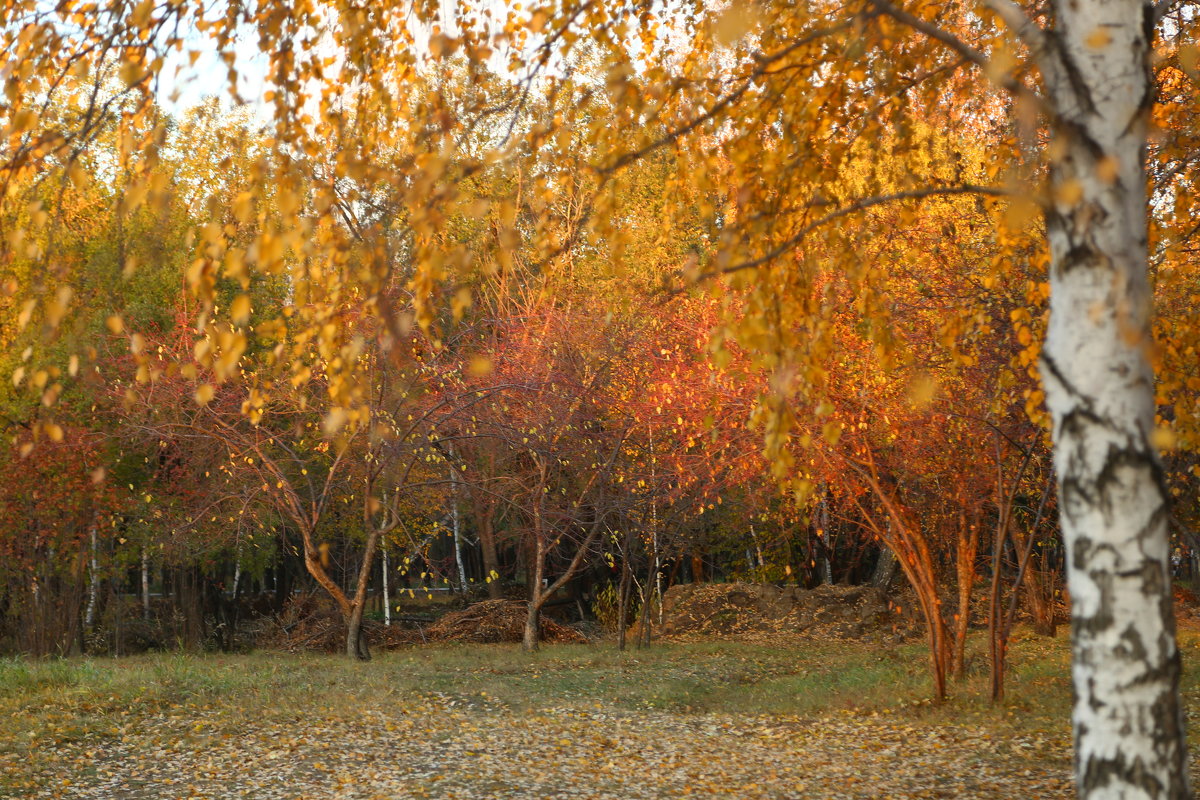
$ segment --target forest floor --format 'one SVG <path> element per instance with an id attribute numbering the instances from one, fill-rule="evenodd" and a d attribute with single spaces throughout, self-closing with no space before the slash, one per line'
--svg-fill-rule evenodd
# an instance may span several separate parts
<path id="1" fill-rule="evenodd" d="M 739 644 L 726 642 L 667 644 L 621 654 L 610 645 L 558 645 L 529 656 L 507 645 L 419 648 L 381 654 L 365 665 L 319 655 L 156 655 L 114 659 L 50 661 L 0 660 L 0 797 L 13 798 L 413 798 L 978 798 L 1070 798 L 1069 653 L 1065 633 L 1050 641 L 1018 630 L 1013 645 L 1006 703 L 996 708 L 986 702 L 986 661 L 973 641 L 966 680 L 953 686 L 951 700 L 932 705 L 921 645 L 883 647 L 852 643 Z M 1200 708 L 1200 633 L 1182 631 L 1188 706 Z"/>

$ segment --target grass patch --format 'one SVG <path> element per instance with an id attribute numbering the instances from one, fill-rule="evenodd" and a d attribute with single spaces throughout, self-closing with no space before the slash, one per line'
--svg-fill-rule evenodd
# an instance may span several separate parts
<path id="1" fill-rule="evenodd" d="M 113 659 L 40 661 L 0 660 L 0 710 L 13 724 L 34 723 L 40 713 L 64 713 L 87 719 L 118 711 L 149 714 L 197 708 L 234 709 L 257 716 L 293 715 L 314 707 L 342 709 L 349 715 L 384 698 L 432 694 L 468 702 L 480 697 L 516 709 L 599 705 L 620 710 L 661 709 L 690 713 L 812 715 L 845 710 L 937 716 L 938 708 L 927 703 L 930 689 L 923 646 L 916 644 L 884 649 L 853 643 L 807 643 L 784 647 L 716 642 L 687 644 L 661 643 L 647 650 L 619 652 L 609 645 L 550 646 L 532 655 L 510 646 L 451 646 L 411 649 L 381 655 L 364 665 L 335 656 L 258 653 L 243 655 L 150 655 Z M 1061 718 L 1069 697 L 1067 644 L 1064 637 L 1053 640 L 1018 635 L 1013 644 L 1007 709 L 1034 712 L 1040 717 Z M 976 667 L 965 681 L 951 684 L 952 698 L 942 707 L 947 713 L 995 713 L 986 701 L 986 669 Z M 982 641 L 973 641 L 967 664 L 983 665 Z"/>
<path id="2" fill-rule="evenodd" d="M 45 737 L 115 734 L 130 720 L 151 715 L 185 716 L 202 712 L 219 720 L 298 718 L 311 713 L 352 719 L 373 708 L 403 706 L 406 696 L 436 696 L 455 703 L 500 705 L 518 711 L 579 707 L 632 711 L 654 709 L 690 714 L 817 715 L 848 712 L 898 715 L 932 724 L 966 718 L 1023 729 L 1065 730 L 1070 711 L 1069 645 L 1064 634 L 1052 641 L 1019 631 L 1012 641 L 1006 703 L 993 707 L 988 700 L 985 642 L 981 636 L 970 641 L 967 678 L 950 683 L 951 698 L 943 704 L 931 704 L 925 648 L 919 644 L 883 648 L 853 643 L 807 643 L 781 647 L 726 642 L 657 644 L 648 650 L 619 652 L 610 645 L 553 645 L 531 655 L 509 646 L 446 646 L 410 649 L 380 655 L 366 665 L 327 655 L 293 655 L 264 652 L 242 655 L 155 654 L 117 659 L 0 660 L 0 754 L 26 751 L 28 743 Z M 1191 703 L 1200 699 L 1200 634 L 1185 630 L 1180 637 L 1185 667 L 1185 695 Z"/>
<path id="3" fill-rule="evenodd" d="M 642 651 L 619 652 L 611 645 L 552 645 L 530 655 L 513 646 L 460 645 L 417 648 L 381 654 L 365 665 L 337 656 L 264 652 L 235 655 L 152 654 L 118 659 L 0 660 L 0 797 L 24 795 L 63 774 L 85 778 L 91 756 L 133 741 L 142 753 L 175 752 L 242 738 L 248 728 L 297 732 L 323 726 L 331 730 L 376 730 L 389 723 L 443 726 L 429 736 L 450 748 L 463 731 L 440 721 L 444 709 L 481 727 L 519 725 L 532 719 L 570 719 L 568 711 L 638 717 L 645 713 L 664 715 L 685 725 L 721 725 L 754 719 L 802 729 L 814 720 L 879 718 L 894 727 L 932 732 L 946 724 L 976 726 L 1005 739 L 1028 736 L 1055 742 L 1060 759 L 1070 735 L 1069 644 L 1064 634 L 1053 641 L 1019 631 L 1012 642 L 1007 702 L 995 707 L 988 702 L 986 643 L 982 634 L 969 642 L 967 678 L 950 683 L 950 700 L 931 704 L 926 651 L 920 642 L 891 648 L 854 643 L 798 643 L 782 646 L 729 642 L 663 643 Z M 1200 636 L 1186 630 L 1180 637 L 1185 656 L 1185 690 L 1189 703 L 1200 702 L 1197 686 Z"/>

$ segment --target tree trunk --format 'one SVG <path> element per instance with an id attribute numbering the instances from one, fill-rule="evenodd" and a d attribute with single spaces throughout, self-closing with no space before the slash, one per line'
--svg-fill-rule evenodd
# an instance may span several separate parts
<path id="1" fill-rule="evenodd" d="M 143 546 L 141 554 L 140 572 L 143 613 L 143 619 L 149 621 L 151 616 L 150 597 L 149 563 L 147 550 Z"/>
<path id="2" fill-rule="evenodd" d="M 888 592 L 895 576 L 897 564 L 895 553 L 884 544 L 880 549 L 879 556 L 871 580 L 871 585 L 882 592 Z"/>
<path id="3" fill-rule="evenodd" d="M 363 606 L 357 605 L 352 608 L 349 616 L 346 620 L 347 634 L 345 652 L 347 657 L 367 662 L 371 657 L 367 640 L 362 630 Z"/>
<path id="4" fill-rule="evenodd" d="M 239 596 L 242 571 L 242 547 L 240 541 L 235 548 L 235 569 L 232 584 L 232 599 L 236 602 Z"/>
<path id="5" fill-rule="evenodd" d="M 99 578 L 97 552 L 97 534 L 94 526 L 90 531 L 90 549 L 88 599 L 85 615 L 85 627 L 90 630 L 94 627 L 99 593 Z M 34 597 L 36 602 L 36 585 L 35 583 Z"/>
<path id="6" fill-rule="evenodd" d="M 653 597 L 653 586 L 656 579 L 654 554 L 649 554 L 646 580 L 640 591 L 641 606 L 639 618 L 639 625 L 637 631 L 636 647 L 640 649 L 649 647 L 651 640 L 651 623 L 650 614 Z"/>
<path id="7" fill-rule="evenodd" d="M 1010 534 L 1019 553 L 1030 552 L 1021 582 L 1013 587 L 1014 592 L 1024 596 L 1032 622 L 1033 631 L 1041 636 L 1054 637 L 1056 633 L 1054 598 L 1054 590 L 1056 582 L 1054 571 L 1045 569 L 1045 556 L 1032 552 L 1039 534 L 1036 528 L 1025 532 L 1014 526 L 1010 528 Z M 1034 567 L 1035 560 L 1042 560 L 1043 567 Z M 1012 623 L 1012 618 L 1006 620 L 1006 626 Z"/>
<path id="8" fill-rule="evenodd" d="M 820 583 L 827 585 L 832 585 L 833 581 L 831 554 L 828 544 L 829 528 L 829 514 L 826 496 L 822 495 L 819 506 L 817 535 L 818 549 L 821 555 L 821 574 Z"/>
<path id="9" fill-rule="evenodd" d="M 1068 557 L 1068 583 L 1072 604 L 1074 724 L 1078 789 L 1081 798 L 1189 798 L 1185 736 L 1178 687 L 1180 672 L 1170 580 L 1167 496 L 1152 433 L 1155 425 L 1154 378 L 1149 358 L 1151 297 L 1147 259 L 1147 179 L 1144 161 L 1153 88 L 1146 17 L 1152 7 L 1138 0 L 1055 0 L 1056 27 L 1039 56 L 1054 111 L 1050 202 L 1045 219 L 1051 255 L 1050 317 L 1041 368 L 1053 428 L 1061 521 Z"/>
<path id="10" fill-rule="evenodd" d="M 458 580 L 458 591 L 464 595 L 467 591 L 467 580 L 462 551 L 461 517 L 459 506 L 459 488 L 457 466 L 451 461 L 450 466 L 450 475 L 452 490 L 452 503 L 451 507 L 453 544 Z"/>
<path id="11" fill-rule="evenodd" d="M 1007 640 L 1003 627 L 1001 608 L 1003 553 L 1008 531 L 1007 510 L 1002 508 L 1001 518 L 993 539 L 992 571 L 989 594 L 988 634 L 989 638 L 990 673 L 990 690 L 992 703 L 999 703 L 1004 697 L 1004 679 L 1007 650 Z"/>
<path id="12" fill-rule="evenodd" d="M 523 651 L 532 652 L 539 649 L 539 642 L 540 614 L 541 604 L 537 601 L 531 599 L 528 604 L 526 620 L 524 625 L 522 645 Z"/>
<path id="13" fill-rule="evenodd" d="M 627 533 L 625 539 L 625 547 L 622 556 L 622 562 L 621 575 L 618 593 L 617 627 L 618 639 L 618 649 L 622 651 L 626 649 L 627 641 L 628 618 L 632 571 L 630 563 L 632 544 L 632 537 Z"/>
<path id="14" fill-rule="evenodd" d="M 346 656 L 364 661 L 371 659 L 366 638 L 362 633 L 362 620 L 367 598 L 367 592 L 371 579 L 373 560 L 381 535 L 379 528 L 372 526 L 367 536 L 364 548 L 364 552 L 357 578 L 354 597 L 350 602 L 347 617 Z M 370 514 L 367 510 L 366 515 L 369 520 Z M 368 497 L 370 491 L 368 486 Z"/>
<path id="15" fill-rule="evenodd" d="M 494 600 L 503 598 L 502 587 L 499 580 L 499 565 L 493 523 L 493 503 L 489 501 L 481 501 L 477 507 L 477 521 L 485 579 L 489 598 Z"/>
<path id="16" fill-rule="evenodd" d="M 385 546 L 381 551 L 382 593 L 382 598 L 385 626 L 390 627 L 391 621 L 391 603 L 390 598 L 389 575 L 390 566 L 388 552 Z"/>
<path id="17" fill-rule="evenodd" d="M 969 523 L 964 515 L 959 514 L 956 556 L 956 574 L 958 593 L 958 606 L 955 624 L 951 671 L 961 680 L 964 676 L 965 648 L 970 619 L 970 604 L 975 576 L 975 560 L 977 555 L 979 534 L 978 526 L 973 522 Z"/>
<path id="18" fill-rule="evenodd" d="M 540 611 L 546 597 L 542 590 L 542 583 L 544 578 L 545 548 L 539 525 L 534 526 L 540 529 L 535 531 L 535 545 L 531 565 L 528 609 L 523 634 L 522 648 L 527 652 L 539 650 L 540 618 Z"/>

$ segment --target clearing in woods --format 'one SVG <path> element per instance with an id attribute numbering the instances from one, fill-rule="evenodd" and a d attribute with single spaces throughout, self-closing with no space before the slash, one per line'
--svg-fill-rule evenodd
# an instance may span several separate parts
<path id="1" fill-rule="evenodd" d="M 657 645 L 649 650 L 618 653 L 609 645 L 552 645 L 531 656 L 504 645 L 415 648 L 377 655 L 368 665 L 317 655 L 168 655 L 48 662 L 0 660 L 0 796 L 12 798 L 558 798 L 670 798 L 684 796 L 747 798 L 1070 798 L 1069 651 L 1066 638 L 1040 639 L 1018 631 L 1014 644 L 1007 705 L 988 707 L 982 641 L 972 641 L 973 674 L 940 706 L 929 704 L 924 646 L 807 643 L 772 646 L 713 642 Z M 1197 633 L 1183 631 L 1188 706 L 1197 703 Z"/>

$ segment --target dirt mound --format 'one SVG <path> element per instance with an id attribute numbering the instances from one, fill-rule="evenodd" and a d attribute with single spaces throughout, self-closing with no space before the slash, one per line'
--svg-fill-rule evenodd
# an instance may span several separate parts
<path id="1" fill-rule="evenodd" d="M 914 618 L 892 603 L 878 590 L 869 586 L 821 586 L 813 590 L 767 585 L 736 583 L 732 584 L 682 584 L 671 587 L 664 596 L 661 636 L 669 638 L 755 638 L 789 636 L 828 640 L 854 640 L 905 637 L 915 632 Z"/>
<path id="2" fill-rule="evenodd" d="M 522 642 L 527 606 L 524 601 L 500 600 L 488 600 L 473 605 L 461 611 L 446 614 L 436 623 L 424 631 L 430 641 L 483 643 Z M 587 639 L 576 631 L 549 619 L 543 613 L 540 623 L 541 641 L 553 643 L 585 643 Z"/>

